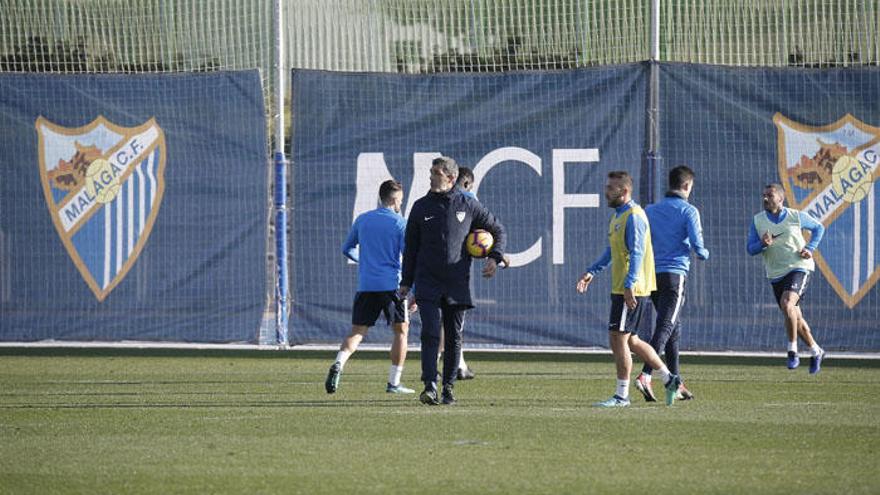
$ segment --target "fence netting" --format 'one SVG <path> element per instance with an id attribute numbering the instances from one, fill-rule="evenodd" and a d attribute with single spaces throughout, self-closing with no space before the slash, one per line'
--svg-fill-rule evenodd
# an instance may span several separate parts
<path id="1" fill-rule="evenodd" d="M 871 72 L 880 62 L 880 9 L 876 2 L 853 0 L 793 0 L 784 2 L 707 0 L 663 0 L 659 13 L 659 62 L 665 64 L 661 72 L 659 170 L 645 168 L 647 127 L 622 116 L 647 112 L 645 96 L 634 92 L 628 106 L 613 99 L 585 111 L 577 101 L 537 120 L 521 102 L 556 109 L 546 98 L 570 101 L 559 81 L 570 78 L 605 95 L 632 87 L 614 85 L 606 75 L 637 66 L 641 75 L 651 54 L 652 2 L 627 0 L 281 0 L 281 18 L 285 28 L 280 46 L 275 45 L 273 1 L 257 0 L 0 0 L 0 75 L 157 75 L 156 86 L 141 89 L 178 103 L 181 115 L 201 81 L 177 87 L 172 81 L 181 76 L 256 70 L 265 151 L 274 148 L 273 117 L 285 112 L 287 125 L 309 115 L 312 127 L 287 128 L 285 148 L 292 159 L 290 177 L 291 281 L 306 279 L 313 267 L 295 262 L 317 242 L 333 244 L 347 225 L 326 225 L 301 235 L 297 230 L 310 222 L 299 209 L 311 191 L 298 181 L 314 172 L 297 168 L 324 153 L 326 143 L 301 141 L 327 124 L 325 120 L 353 102 L 397 108 L 396 115 L 376 107 L 377 114 L 422 129 L 414 118 L 425 113 L 394 96 L 384 84 L 444 88 L 469 95 L 441 95 L 449 101 L 464 101 L 484 111 L 456 107 L 458 125 L 487 140 L 452 139 L 453 129 L 437 129 L 437 140 L 424 142 L 411 131 L 392 138 L 376 135 L 348 149 L 378 154 L 390 148 L 389 171 L 404 178 L 423 150 L 445 142 L 442 152 L 459 155 L 464 163 L 477 163 L 498 146 L 531 150 L 540 158 L 545 182 L 556 146 L 570 130 L 584 132 L 577 141 L 560 143 L 560 149 L 600 146 L 601 167 L 627 168 L 638 173 L 640 193 L 663 179 L 667 168 L 682 159 L 694 162 L 710 188 L 726 184 L 707 207 L 707 235 L 717 235 L 710 227 L 724 224 L 719 253 L 731 250 L 723 269 L 738 274 L 751 272 L 755 260 L 739 261 L 737 251 L 742 212 L 751 210 L 752 179 L 781 178 L 778 149 L 766 146 L 768 122 L 738 108 L 758 109 L 762 119 L 774 102 L 785 119 L 770 122 L 797 131 L 830 125 L 849 114 L 855 128 L 866 129 L 880 125 L 870 105 L 857 101 L 861 91 L 876 94 Z M 848 309 L 822 310 L 863 330 L 862 316 L 876 316 L 877 307 L 868 242 L 873 208 L 852 206 L 833 217 L 835 230 L 848 221 L 858 241 L 866 243 L 856 262 L 824 253 L 814 287 L 820 301 L 838 301 Z M 253 274 L 263 285 L 263 317 L 255 330 L 258 342 L 273 342 L 277 278 L 271 194 L 272 170 L 266 158 L 254 156 L 242 169 L 260 168 L 266 190 L 259 193 L 265 227 L 261 269 Z M 292 100 L 275 100 L 275 75 L 290 71 L 328 70 L 347 82 L 319 91 L 318 101 L 342 87 L 352 91 L 328 102 L 324 115 L 308 101 L 299 101 L 295 85 Z M 742 296 L 755 298 L 715 304 L 710 325 L 723 325 L 739 316 L 753 321 L 730 332 L 752 332 L 767 322 L 751 315 L 769 311 L 756 285 Z M 501 183 L 528 196 L 536 181 L 522 165 L 505 165 L 487 176 L 480 198 L 504 211 L 505 193 L 492 192 Z M 216 140 L 215 127 L 226 125 L 208 100 L 190 114 L 208 116 L 189 130 L 200 140 Z M 340 312 L 349 295 L 333 294 L 341 300 L 314 302 L 323 321 L 344 327 L 348 319 Z M 6 134 L 37 137 L 36 116 L 20 117 L 5 115 Z M 527 227 L 528 239 L 542 238 L 545 252 L 554 226 L 539 224 L 550 206 L 541 205 Z M 713 157 L 729 150 L 763 163 L 760 170 L 727 167 Z M 11 294 L 11 250 L 8 230 L 0 254 L 2 293 Z M 813 114 L 782 110 L 790 103 L 815 96 L 825 112 Z M 806 72 L 732 71 L 726 80 L 705 66 L 802 69 Z M 632 144 L 618 163 L 604 161 L 618 152 L 601 148 L 624 133 Z M 32 149 L 7 143 L 1 161 L 8 170 Z M 0 193 L 6 227 L 17 200 L 6 179 Z M 482 116 L 510 112 L 512 107 L 524 113 L 502 129 Z M 790 202 L 802 203 L 816 190 L 803 182 L 792 185 Z M 694 266 L 692 288 L 714 279 L 708 263 Z M 115 125 L 138 126 L 149 121 L 146 107 L 141 114 L 108 120 Z M 84 111 L 59 126 L 77 127 L 96 121 L 100 113 Z M 595 178 L 566 178 L 565 192 L 596 187 Z M 555 286 L 565 277 L 546 253 L 548 278 L 541 287 Z M 493 322 L 473 340 L 490 342 L 499 337 Z M 353 83 L 352 73 L 367 73 L 375 85 L 363 88 Z M 500 83 L 506 75 L 536 84 L 530 89 Z M 877 348 L 868 330 L 853 348 Z M 776 86 L 787 77 L 794 95 L 778 95 Z M 858 161 L 859 145 L 834 140 Z M 355 184 L 324 174 L 322 180 L 355 190 Z M 707 77 L 716 93 L 687 93 L 709 85 L 694 82 Z M 716 107 L 718 95 L 730 95 L 737 88 L 729 107 Z M 440 101 L 437 93 L 412 96 L 412 102 Z M 290 336 L 293 342 L 322 340 L 307 332 Z M 333 273 L 334 281 L 347 288 L 350 272 Z M 557 341 L 578 345 L 595 340 L 565 336 Z M 331 135 L 353 131 L 343 118 Z M 529 209 L 522 200 L 508 214 L 515 217 Z M 770 347 L 772 334 L 761 335 L 755 346 Z M 695 307 L 707 291 L 695 288 Z M 550 345 L 551 340 L 536 336 L 535 345 Z M 295 312 L 313 296 L 293 302 Z M 675 63 L 699 65 L 691 73 Z M 571 129 L 560 130 L 558 122 L 573 121 Z M 501 170 L 513 171 L 509 178 L 493 177 Z M 692 341 L 694 348 L 714 347 L 702 341 Z M 407 75 L 393 83 L 381 76 Z M 274 61 L 280 49 L 284 56 L 279 68 Z M 683 116 L 702 111 L 693 123 Z M 44 190 L 30 191 L 45 203 Z M 522 284 L 507 293 L 529 292 Z M 58 103 L 43 97 L 44 109 Z M 465 115 L 483 124 L 478 131 Z M 740 348 L 722 339 L 722 348 Z M 748 343 L 749 333 L 732 342 Z M 133 263 L 131 273 L 148 268 Z M 52 225 L 53 242 L 62 242 Z M 462 73 L 486 77 L 450 77 Z M 204 95 L 222 94 L 209 87 Z M 607 129 L 596 139 L 597 127 Z M 749 85 L 736 85 L 741 76 Z M 343 159 L 357 164 L 357 156 Z"/>

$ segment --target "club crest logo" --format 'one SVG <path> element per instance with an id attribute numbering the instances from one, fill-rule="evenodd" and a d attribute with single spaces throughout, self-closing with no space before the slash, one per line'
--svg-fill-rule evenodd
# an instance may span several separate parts
<path id="1" fill-rule="evenodd" d="M 47 205 L 54 224 L 64 246 L 83 278 L 98 300 L 102 301 L 125 276 L 140 254 L 152 230 L 164 194 L 165 141 L 163 131 L 153 119 L 133 128 L 119 127 L 101 116 L 83 127 L 65 128 L 40 117 L 35 122 L 38 138 L 40 176 Z"/>
<path id="2" fill-rule="evenodd" d="M 778 168 L 789 205 L 805 212 L 825 226 L 825 235 L 816 253 L 816 264 L 848 308 L 853 308 L 870 291 L 880 278 L 877 262 L 880 257 L 880 245 L 875 238 L 880 226 L 880 196 L 875 192 L 877 179 L 880 174 L 880 128 L 868 125 L 848 114 L 836 122 L 820 127 L 814 127 L 796 122 L 778 113 L 773 118 L 778 132 Z"/>

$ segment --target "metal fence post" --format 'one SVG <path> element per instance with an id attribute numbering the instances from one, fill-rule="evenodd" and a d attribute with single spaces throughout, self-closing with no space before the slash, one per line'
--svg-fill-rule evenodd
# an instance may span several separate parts
<path id="1" fill-rule="evenodd" d="M 275 87 L 276 93 L 273 111 L 275 112 L 275 151 L 274 155 L 275 175 L 275 196 L 274 200 L 275 212 L 276 262 L 277 269 L 276 294 L 276 342 L 280 345 L 287 345 L 289 341 L 288 333 L 289 291 L 287 236 L 287 162 L 284 151 L 285 139 L 284 116 L 285 77 L 284 48 L 284 21 L 282 0 L 274 0 L 276 61 L 275 66 Z"/>

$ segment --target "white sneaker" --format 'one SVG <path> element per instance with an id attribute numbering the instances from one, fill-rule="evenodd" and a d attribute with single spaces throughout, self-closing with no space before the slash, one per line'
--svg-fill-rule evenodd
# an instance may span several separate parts
<path id="1" fill-rule="evenodd" d="M 386 393 L 399 394 L 414 394 L 415 390 L 406 387 L 401 384 L 397 385 L 392 385 L 391 383 L 387 383 L 386 388 Z"/>

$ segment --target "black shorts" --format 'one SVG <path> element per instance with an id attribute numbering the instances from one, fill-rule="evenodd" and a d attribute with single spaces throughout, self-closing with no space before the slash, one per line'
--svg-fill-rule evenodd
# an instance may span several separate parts
<path id="1" fill-rule="evenodd" d="M 780 280 L 776 282 L 771 282 L 777 304 L 779 305 L 782 295 L 786 291 L 791 291 L 797 293 L 799 297 L 797 304 L 804 298 L 805 291 L 811 277 L 811 273 L 799 271 L 791 271 Z"/>
<path id="2" fill-rule="evenodd" d="M 635 309 L 631 310 L 626 307 L 623 294 L 611 294 L 611 310 L 609 320 L 609 331 L 628 333 L 636 333 L 643 322 L 640 321 L 650 312 L 645 310 L 650 300 L 649 296 L 636 296 L 637 305 Z"/>
<path id="3" fill-rule="evenodd" d="M 374 326 L 381 312 L 384 313 L 386 320 L 389 325 L 393 323 L 407 323 L 409 320 L 408 310 L 405 299 L 400 298 L 397 291 L 385 291 L 381 292 L 357 292 L 353 303 L 352 318 L 352 324 L 360 326 Z"/>

